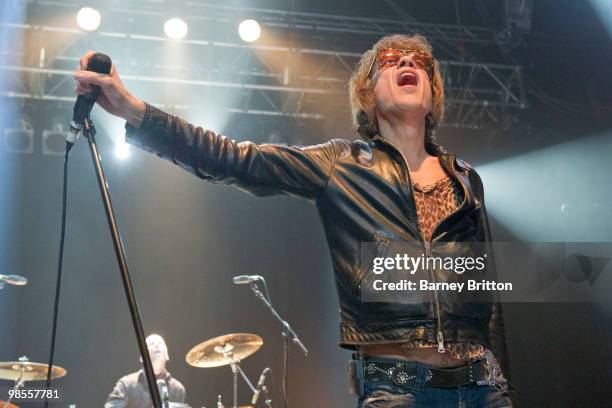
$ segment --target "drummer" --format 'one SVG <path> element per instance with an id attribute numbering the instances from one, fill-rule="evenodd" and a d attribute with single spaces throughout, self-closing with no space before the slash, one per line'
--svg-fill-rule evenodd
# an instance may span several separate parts
<path id="1" fill-rule="evenodd" d="M 164 340 L 159 334 L 152 334 L 147 337 L 146 341 L 161 397 L 163 401 L 182 403 L 184 402 L 186 393 L 185 388 L 181 383 L 170 375 L 166 368 L 167 361 L 169 360 L 168 349 Z M 113 390 L 109 395 L 104 406 L 106 408 L 150 408 L 152 403 L 143 369 L 127 375 L 119 379 Z"/>

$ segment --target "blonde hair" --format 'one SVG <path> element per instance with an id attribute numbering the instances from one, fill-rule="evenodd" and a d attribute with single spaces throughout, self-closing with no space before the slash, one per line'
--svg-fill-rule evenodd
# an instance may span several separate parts
<path id="1" fill-rule="evenodd" d="M 349 86 L 349 94 L 352 111 L 353 124 L 366 140 L 378 134 L 378 128 L 375 109 L 374 84 L 368 76 L 368 72 L 374 61 L 379 51 L 390 48 L 418 50 L 433 58 L 432 53 L 432 48 L 428 41 L 421 35 L 390 35 L 382 38 L 369 50 L 362 55 L 359 62 L 350 79 Z M 442 118 L 444 109 L 444 97 L 443 82 L 438 65 L 435 61 L 431 78 L 430 79 L 432 99 L 432 110 L 426 117 L 425 144 L 426 149 L 431 152 L 435 152 L 440 148 L 435 144 L 434 131 Z"/>

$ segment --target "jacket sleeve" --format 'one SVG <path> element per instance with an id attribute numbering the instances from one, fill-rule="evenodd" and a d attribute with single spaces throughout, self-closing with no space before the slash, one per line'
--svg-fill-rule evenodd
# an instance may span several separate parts
<path id="1" fill-rule="evenodd" d="M 146 103 L 145 116 L 139 128 L 126 124 L 126 136 L 128 142 L 177 164 L 201 178 L 216 183 L 232 185 L 258 196 L 278 194 L 287 194 L 314 200 L 324 193 L 335 161 L 336 150 L 334 141 L 302 148 L 268 144 L 259 145 L 251 142 L 237 142 L 229 138 L 193 125 L 178 117 L 164 112 Z"/>
<path id="2" fill-rule="evenodd" d="M 498 299 L 493 302 L 492 307 L 491 318 L 489 324 L 489 336 L 492 350 L 501 367 L 503 373 L 511 388 L 510 369 L 505 332 L 505 328 L 503 316 L 502 304 Z M 492 244 L 492 238 L 484 200 L 484 190 L 482 180 L 475 170 L 471 168 L 472 176 L 472 182 L 476 199 L 480 202 L 480 207 L 478 211 L 476 226 L 476 235 L 479 241 L 488 244 L 488 279 L 497 280 L 495 260 Z"/>

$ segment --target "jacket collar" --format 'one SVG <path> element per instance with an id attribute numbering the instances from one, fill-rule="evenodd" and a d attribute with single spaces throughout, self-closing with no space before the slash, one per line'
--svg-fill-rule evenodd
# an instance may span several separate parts
<path id="1" fill-rule="evenodd" d="M 457 181 L 458 181 L 463 190 L 464 196 L 464 201 L 459 210 L 463 210 L 471 208 L 475 205 L 474 192 L 470 181 L 469 174 L 471 166 L 464 161 L 457 158 L 455 154 L 449 152 L 440 145 L 434 144 L 436 152 L 432 152 L 434 156 L 439 157 L 442 164 L 446 171 Z M 377 133 L 368 144 L 371 146 L 379 145 L 392 147 L 391 148 L 401 155 L 399 149 Z"/>
<path id="2" fill-rule="evenodd" d="M 145 383 L 147 382 L 146 377 L 144 371 L 144 369 L 140 369 L 138 372 L 138 381 L 141 382 Z M 165 373 L 160 379 L 156 377 L 156 381 L 162 379 L 166 381 L 169 384 L 172 377 L 169 371 L 167 369 Z"/>

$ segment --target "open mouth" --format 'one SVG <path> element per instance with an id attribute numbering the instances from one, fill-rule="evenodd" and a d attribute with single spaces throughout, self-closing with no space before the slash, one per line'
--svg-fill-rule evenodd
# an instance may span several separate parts
<path id="1" fill-rule="evenodd" d="M 416 86 L 418 81 L 416 74 L 415 74 L 411 72 L 404 72 L 399 75 L 397 82 L 398 86 Z"/>

